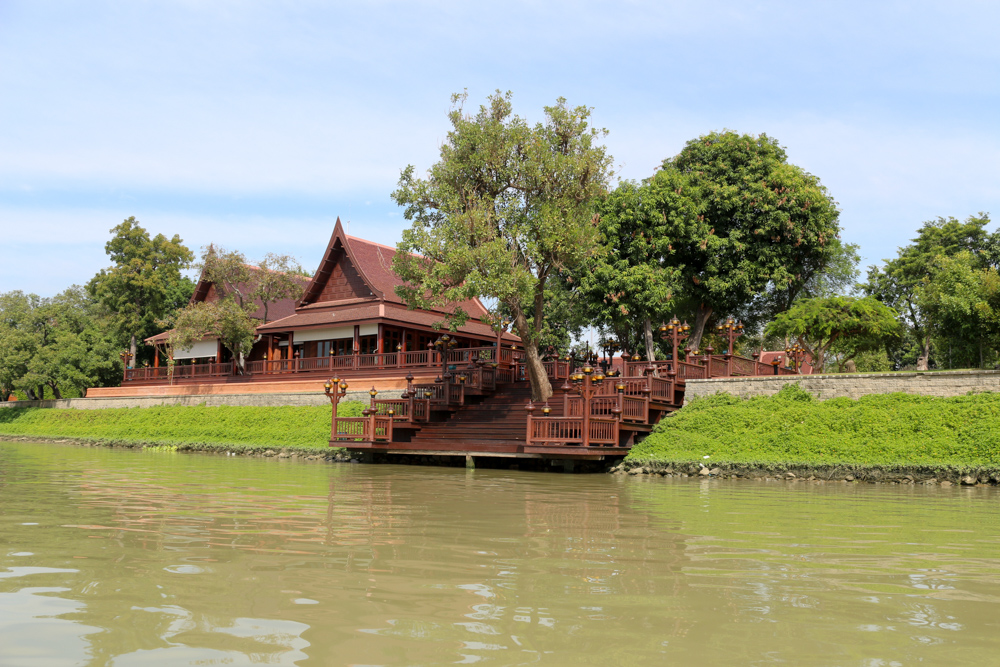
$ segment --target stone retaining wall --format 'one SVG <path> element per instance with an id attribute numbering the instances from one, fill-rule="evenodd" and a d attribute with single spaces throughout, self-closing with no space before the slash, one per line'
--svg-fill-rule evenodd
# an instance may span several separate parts
<path id="1" fill-rule="evenodd" d="M 78 409 L 87 409 L 149 407 L 165 405 L 195 406 L 203 404 L 207 406 L 259 406 L 264 407 L 330 405 L 329 401 L 323 392 L 311 392 L 271 394 L 221 394 L 170 396 L 79 398 L 57 400 L 0 402 L 0 408 L 38 407 L 45 408 Z M 367 391 L 348 391 L 345 400 L 370 402 L 370 397 Z"/>
<path id="2" fill-rule="evenodd" d="M 685 389 L 685 403 L 694 398 L 724 392 L 743 398 L 774 395 L 785 385 L 797 383 L 804 390 L 823 400 L 840 397 L 856 399 L 866 395 L 900 392 L 913 394 L 944 397 L 964 395 L 973 392 L 1000 391 L 1000 371 L 941 371 L 937 372 L 913 372 L 750 377 L 742 378 L 719 378 L 704 380 L 688 380 Z"/>

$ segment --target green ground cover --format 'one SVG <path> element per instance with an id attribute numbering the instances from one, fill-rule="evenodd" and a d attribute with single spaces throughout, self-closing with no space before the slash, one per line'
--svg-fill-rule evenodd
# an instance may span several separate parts
<path id="1" fill-rule="evenodd" d="M 996 467 L 1000 462 L 1000 393 L 984 393 L 948 398 L 926 397 L 899 393 L 866 396 L 858 400 L 843 398 L 820 401 L 795 385 L 786 386 L 776 396 L 741 399 L 725 394 L 697 399 L 660 423 L 651 435 L 629 453 L 630 462 L 703 462 L 707 465 L 743 464 L 828 466 L 840 465 L 885 467 L 889 466 Z"/>
<path id="2" fill-rule="evenodd" d="M 208 407 L 203 406 L 168 406 L 88 410 L 66 409 L 22 408 L 0 409 L 0 436 L 79 439 L 114 444 L 175 445 L 220 445 L 238 449 L 295 447 L 328 450 L 331 412 L 329 406 L 280 407 L 220 406 Z M 339 405 L 340 416 L 359 416 L 364 404 L 357 402 L 346 402 Z"/>

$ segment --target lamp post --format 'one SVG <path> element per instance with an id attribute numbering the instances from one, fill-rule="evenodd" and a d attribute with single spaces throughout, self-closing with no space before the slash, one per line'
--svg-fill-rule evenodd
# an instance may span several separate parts
<path id="1" fill-rule="evenodd" d="M 570 376 L 569 380 L 576 386 L 576 392 L 583 398 L 583 426 L 581 446 L 587 447 L 590 443 L 591 400 L 597 394 L 605 379 L 604 374 L 596 373 L 591 365 L 587 364 L 579 371 Z"/>
<path id="2" fill-rule="evenodd" d="M 449 350 L 457 346 L 457 340 L 445 333 L 440 336 L 432 343 L 427 344 L 430 349 L 438 348 L 441 359 L 442 372 L 440 377 L 444 384 L 443 390 L 445 406 L 450 404 L 450 387 L 452 376 L 448 369 L 448 362 Z"/>
<path id="3" fill-rule="evenodd" d="M 793 370 L 798 373 L 806 353 L 806 349 L 796 342 L 795 344 L 785 349 L 786 357 L 792 364 Z"/>
<path id="4" fill-rule="evenodd" d="M 734 352 L 734 344 L 736 339 L 743 334 L 743 326 L 741 322 L 735 321 L 733 317 L 728 317 L 725 323 L 717 325 L 716 330 L 717 333 L 728 340 L 728 356 L 733 356 Z"/>
<path id="5" fill-rule="evenodd" d="M 348 387 L 347 381 L 335 376 L 324 383 L 324 388 L 325 394 L 331 403 L 332 409 L 331 434 L 331 441 L 335 440 L 337 433 L 337 410 L 339 402 L 346 394 Z"/>
<path id="6" fill-rule="evenodd" d="M 672 359 L 669 367 L 668 374 L 673 379 L 677 374 L 679 358 L 679 344 L 689 336 L 690 328 L 686 321 L 683 323 L 675 316 L 667 323 L 661 324 L 659 328 L 660 335 L 662 340 L 671 342 L 672 346 Z"/>
<path id="7" fill-rule="evenodd" d="M 123 380 L 128 380 L 128 371 L 131 360 L 133 357 L 132 353 L 128 350 L 123 350 L 120 354 L 120 358 L 123 364 Z"/>

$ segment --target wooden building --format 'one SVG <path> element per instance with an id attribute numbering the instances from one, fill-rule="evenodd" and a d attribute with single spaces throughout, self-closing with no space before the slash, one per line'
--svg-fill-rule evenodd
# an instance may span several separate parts
<path id="1" fill-rule="evenodd" d="M 440 371 L 427 345 L 441 335 L 440 326 L 450 313 L 444 310 L 410 310 L 394 290 L 402 282 L 391 269 L 395 248 L 347 235 L 338 219 L 315 275 L 304 283 L 301 299 L 268 304 L 269 320 L 257 328 L 258 336 L 247 359 L 240 365 L 216 338 L 208 338 L 185 350 L 173 350 L 173 366 L 166 363 L 168 331 L 146 340 L 157 347 L 156 361 L 152 367 L 126 369 L 122 388 L 90 388 L 87 396 L 129 396 L 182 394 L 316 391 L 326 377 L 345 374 L 381 389 L 403 388 L 407 374 L 425 380 Z M 487 321 L 487 310 L 477 298 L 459 305 L 470 317 L 451 334 L 457 349 L 516 345 L 520 339 L 508 332 L 495 330 Z M 216 285 L 201 279 L 192 297 L 192 302 L 218 300 Z M 264 309 L 261 304 L 254 316 L 262 321 Z"/>

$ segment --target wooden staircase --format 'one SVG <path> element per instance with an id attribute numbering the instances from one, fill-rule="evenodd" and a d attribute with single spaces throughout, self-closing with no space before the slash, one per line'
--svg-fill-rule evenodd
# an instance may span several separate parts
<path id="1" fill-rule="evenodd" d="M 572 389 L 568 390 L 558 381 L 558 371 L 553 379 L 554 394 L 544 406 L 537 405 L 531 413 L 526 409 L 531 399 L 530 385 L 525 381 L 497 382 L 488 388 L 451 385 L 448 393 L 440 385 L 414 385 L 415 400 L 404 398 L 375 400 L 370 417 L 337 420 L 350 423 L 350 429 L 337 428 L 330 444 L 360 451 L 379 451 L 394 454 L 465 455 L 559 459 L 600 459 L 610 456 L 625 456 L 633 444 L 649 433 L 662 416 L 678 408 L 683 399 L 683 380 L 666 387 L 660 380 L 629 378 L 616 379 L 628 385 L 621 397 L 615 391 L 615 382 L 609 381 L 591 404 L 591 415 L 594 422 L 615 422 L 613 440 L 585 447 L 579 438 L 563 429 L 557 438 L 528 438 L 532 421 L 552 424 L 565 417 L 567 422 L 579 423 L 585 401 Z M 615 405 L 627 408 L 618 418 L 610 413 Z M 543 407 L 549 410 L 542 420 Z"/>

